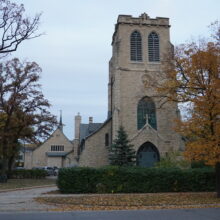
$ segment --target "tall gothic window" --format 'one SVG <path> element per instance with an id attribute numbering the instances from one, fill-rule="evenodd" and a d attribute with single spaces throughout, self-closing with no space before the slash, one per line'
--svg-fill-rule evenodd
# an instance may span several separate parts
<path id="1" fill-rule="evenodd" d="M 140 61 L 138 62 L 142 61 L 142 43 L 141 34 L 137 31 L 135 31 L 131 34 L 130 39 L 130 57 L 131 61 Z"/>
<path id="2" fill-rule="evenodd" d="M 149 34 L 148 39 L 148 53 L 149 61 L 152 62 L 156 62 L 160 61 L 160 57 L 159 44 L 159 36 L 154 32 L 153 32 Z"/>
<path id="3" fill-rule="evenodd" d="M 142 128 L 146 123 L 147 122 L 155 129 L 157 129 L 156 116 L 156 111 L 155 104 L 152 99 L 148 97 L 144 97 L 138 102 L 137 111 L 137 126 L 138 130 Z"/>

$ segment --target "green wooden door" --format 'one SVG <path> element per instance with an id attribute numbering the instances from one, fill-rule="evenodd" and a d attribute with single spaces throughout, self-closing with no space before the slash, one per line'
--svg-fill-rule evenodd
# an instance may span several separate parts
<path id="1" fill-rule="evenodd" d="M 155 165 L 155 163 L 159 161 L 159 153 L 157 149 L 152 143 L 148 142 L 144 144 L 139 148 L 137 156 L 137 165 L 143 167 L 151 167 Z"/>

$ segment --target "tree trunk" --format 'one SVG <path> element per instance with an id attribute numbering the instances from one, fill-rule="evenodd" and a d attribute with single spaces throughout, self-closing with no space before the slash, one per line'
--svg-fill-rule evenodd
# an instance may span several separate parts
<path id="1" fill-rule="evenodd" d="M 220 162 L 217 162 L 215 167 L 216 175 L 216 186 L 217 198 L 220 198 Z"/>
<path id="2" fill-rule="evenodd" d="M 10 171 L 14 168 L 15 162 L 15 156 L 13 155 L 12 157 L 11 155 L 8 161 L 8 170 Z"/>
<path id="3" fill-rule="evenodd" d="M 8 170 L 7 174 L 8 172 L 8 178 L 11 178 L 11 174 L 14 163 L 15 156 L 14 158 L 14 156 L 10 156 L 8 160 L 8 167 L 7 172 Z"/>
<path id="4" fill-rule="evenodd" d="M 1 163 L 0 178 L 0 183 L 4 183 L 7 182 L 8 177 L 7 176 L 7 171 L 8 161 L 4 158 L 3 157 Z"/>

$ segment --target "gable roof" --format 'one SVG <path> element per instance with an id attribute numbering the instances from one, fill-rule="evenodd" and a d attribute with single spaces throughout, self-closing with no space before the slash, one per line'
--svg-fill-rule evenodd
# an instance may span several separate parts
<path id="1" fill-rule="evenodd" d="M 52 138 L 53 138 L 54 135 L 57 131 L 61 133 L 61 135 L 63 135 L 66 140 L 67 141 L 72 145 L 73 144 L 67 137 L 63 132 L 61 128 L 59 127 L 57 127 L 57 128 L 47 139 L 34 149 L 35 150 L 41 147 L 42 146 L 48 141 Z"/>
<path id="2" fill-rule="evenodd" d="M 100 128 L 102 125 L 102 123 L 90 123 L 88 124 L 80 124 L 80 143 L 81 141 L 81 140 L 90 135 Z"/>

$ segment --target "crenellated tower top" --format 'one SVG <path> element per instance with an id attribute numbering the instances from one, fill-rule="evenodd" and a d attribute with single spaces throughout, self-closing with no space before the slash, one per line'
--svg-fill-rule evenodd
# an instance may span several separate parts
<path id="1" fill-rule="evenodd" d="M 115 26 L 115 30 L 113 36 L 112 43 L 113 43 L 115 39 L 114 38 L 117 31 L 119 25 L 130 25 L 149 26 L 154 27 L 152 26 L 158 27 L 162 27 L 169 28 L 170 26 L 169 22 L 169 18 L 163 17 L 150 18 L 145 12 L 138 17 L 134 17 L 130 15 L 119 15 L 117 20 L 117 24 Z"/>

